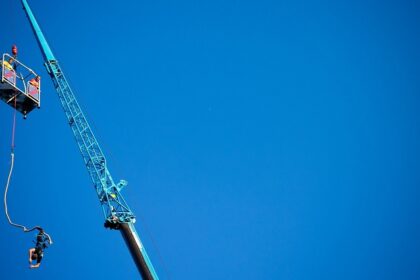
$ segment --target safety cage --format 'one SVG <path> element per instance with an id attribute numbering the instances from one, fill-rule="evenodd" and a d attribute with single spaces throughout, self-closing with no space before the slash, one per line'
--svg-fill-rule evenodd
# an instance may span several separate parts
<path id="1" fill-rule="evenodd" d="M 41 84 L 40 77 L 31 69 L 13 57 L 6 53 L 2 55 L 2 60 L 0 61 L 1 69 L 0 98 L 2 100 L 14 108 L 25 116 L 35 108 L 40 107 L 41 95 Z"/>

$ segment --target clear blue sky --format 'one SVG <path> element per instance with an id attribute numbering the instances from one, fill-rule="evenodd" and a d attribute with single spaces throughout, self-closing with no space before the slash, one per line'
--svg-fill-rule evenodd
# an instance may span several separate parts
<path id="1" fill-rule="evenodd" d="M 137 228 L 161 279 L 332 279 L 420 279 L 420 190 L 420 113 L 420 42 L 419 1 L 240 1 L 229 0 L 195 1 L 131 1 L 31 0 L 31 5 L 104 150 L 113 179 L 125 178 L 130 183 L 123 194 L 138 217 Z M 101 209 L 54 89 L 44 69 L 41 55 L 18 0 L 2 0 L 2 26 L 0 51 L 8 51 L 12 43 L 18 44 L 21 60 L 43 76 L 42 108 L 31 113 L 26 121 L 19 117 L 16 138 L 16 163 L 9 195 L 9 209 L 14 221 L 29 225 L 42 224 L 53 237 L 55 244 L 47 251 L 41 268 L 34 272 L 27 268 L 27 250 L 32 244 L 32 236 L 9 226 L 5 218 L 0 220 L 0 279 L 138 279 L 138 274 L 119 232 L 104 230 Z M 9 162 L 12 108 L 0 103 L 0 179 L 5 183 Z"/>

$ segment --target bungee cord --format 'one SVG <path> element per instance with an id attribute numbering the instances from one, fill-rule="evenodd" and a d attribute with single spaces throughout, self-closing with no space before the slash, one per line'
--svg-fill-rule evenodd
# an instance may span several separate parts
<path id="1" fill-rule="evenodd" d="M 14 165 L 14 149 L 15 147 L 14 142 L 15 138 L 16 120 L 16 96 L 15 99 L 15 107 L 13 121 L 12 135 L 11 152 L 10 157 L 11 155 L 11 160 L 10 167 L 7 179 L 5 186 L 4 199 L 4 204 L 5 214 L 10 225 L 14 226 L 15 227 L 20 228 L 25 232 L 30 232 L 35 230 L 42 231 L 43 231 L 42 227 L 38 226 L 35 226 L 31 228 L 29 228 L 23 225 L 13 222 L 10 216 L 8 211 L 7 198 L 9 188 L 11 179 L 13 173 Z M 49 234 L 48 234 L 44 231 L 45 236 L 48 238 L 50 244 L 52 244 L 53 243 L 51 238 Z"/>

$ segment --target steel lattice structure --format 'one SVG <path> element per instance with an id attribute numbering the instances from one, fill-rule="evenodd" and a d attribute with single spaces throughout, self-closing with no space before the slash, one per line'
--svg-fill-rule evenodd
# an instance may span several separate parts
<path id="1" fill-rule="evenodd" d="M 44 58 L 47 71 L 51 78 L 58 94 L 61 104 L 73 133 L 83 159 L 94 186 L 105 217 L 105 227 L 122 231 L 122 235 L 128 246 L 135 262 L 144 280 L 145 279 L 159 279 L 134 227 L 135 217 L 120 192 L 123 187 L 127 185 L 126 181 L 122 180 L 116 185 L 107 167 L 105 155 L 102 151 L 86 118 L 58 62 L 52 52 L 26 0 L 22 0 L 23 7 L 27 15 Z"/>

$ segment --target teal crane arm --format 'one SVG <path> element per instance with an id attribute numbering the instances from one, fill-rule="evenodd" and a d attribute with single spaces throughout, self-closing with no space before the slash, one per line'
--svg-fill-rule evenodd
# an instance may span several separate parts
<path id="1" fill-rule="evenodd" d="M 134 227 L 135 217 L 120 192 L 123 187 L 127 185 L 126 181 L 122 180 L 116 185 L 107 167 L 106 159 L 81 108 L 78 103 L 74 94 L 63 72 L 38 24 L 34 15 L 26 0 L 22 0 L 22 4 L 30 23 L 42 53 L 47 71 L 52 80 L 68 122 L 71 128 L 81 154 L 95 189 L 105 217 L 105 227 L 113 229 L 120 230 L 126 243 L 143 279 L 159 279 Z"/>

